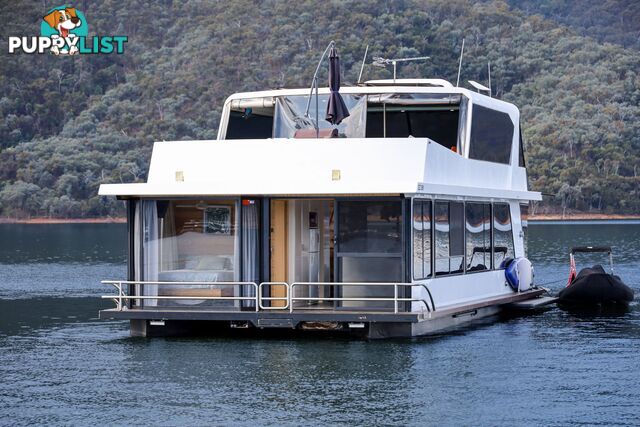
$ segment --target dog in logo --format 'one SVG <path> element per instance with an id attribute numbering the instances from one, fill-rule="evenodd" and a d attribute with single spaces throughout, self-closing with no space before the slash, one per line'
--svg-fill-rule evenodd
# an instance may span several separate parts
<path id="1" fill-rule="evenodd" d="M 61 38 L 66 42 L 68 40 L 77 36 L 71 33 L 70 31 L 81 26 L 82 22 L 80 18 L 78 18 L 75 8 L 68 7 L 62 10 L 54 10 L 42 18 L 46 23 L 59 33 L 51 36 L 52 39 Z M 73 55 L 79 53 L 78 46 L 72 45 L 68 50 L 66 47 L 66 43 L 62 44 L 63 48 L 59 48 L 55 40 L 51 50 L 55 55 Z"/>

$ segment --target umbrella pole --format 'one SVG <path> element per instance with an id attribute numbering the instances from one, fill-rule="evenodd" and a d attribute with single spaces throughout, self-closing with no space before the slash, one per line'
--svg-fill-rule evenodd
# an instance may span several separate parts
<path id="1" fill-rule="evenodd" d="M 318 85 L 318 80 L 317 75 L 315 80 L 316 92 L 316 100 L 315 98 L 316 104 L 316 118 L 315 122 L 316 136 L 317 140 L 319 137 L 319 97 L 318 90 L 319 92 Z"/>
<path id="2" fill-rule="evenodd" d="M 324 51 L 319 61 L 313 77 L 311 88 L 309 96 L 305 113 L 305 117 L 309 118 L 309 111 L 313 94 L 314 86 L 316 90 L 316 98 L 318 95 L 318 88 L 317 77 L 323 60 L 331 48 L 335 46 L 335 41 L 332 40 L 328 45 Z M 318 113 L 316 110 L 316 117 L 317 117 L 316 121 L 315 128 L 318 129 Z"/>

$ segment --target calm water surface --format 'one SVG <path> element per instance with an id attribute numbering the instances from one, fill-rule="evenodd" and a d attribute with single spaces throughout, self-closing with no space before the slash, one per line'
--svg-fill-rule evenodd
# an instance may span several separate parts
<path id="1" fill-rule="evenodd" d="M 125 278 L 125 227 L 121 225 L 0 225 L 0 425 L 41 424 L 140 424 L 153 425 L 200 424 L 385 424 L 408 425 L 565 425 L 569 424 L 640 425 L 640 310 L 636 301 L 627 313 L 616 315 L 573 315 L 555 308 L 537 315 L 484 324 L 435 338 L 365 342 L 344 340 L 240 339 L 130 339 L 126 322 L 98 321 L 97 310 L 108 305 L 97 297 L 106 290 L 98 282 L 104 278 Z M 529 230 L 529 255 L 536 268 L 536 281 L 558 291 L 567 276 L 567 252 L 570 245 L 614 245 L 617 272 L 639 294 L 640 225 L 530 225 Z"/>

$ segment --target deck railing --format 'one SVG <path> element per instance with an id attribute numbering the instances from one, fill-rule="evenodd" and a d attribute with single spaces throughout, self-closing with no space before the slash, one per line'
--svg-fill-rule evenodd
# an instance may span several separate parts
<path id="1" fill-rule="evenodd" d="M 345 302 L 377 303 L 386 302 L 393 303 L 393 313 L 400 312 L 399 303 L 419 303 L 425 308 L 421 311 L 431 312 L 436 310 L 429 288 L 424 284 L 417 283 L 371 282 L 295 282 L 291 284 L 284 282 L 263 282 L 259 284 L 255 282 L 188 282 L 105 280 L 102 284 L 114 286 L 117 295 L 105 295 L 101 298 L 113 300 L 118 311 L 129 309 L 127 301 L 167 300 L 178 301 L 182 300 L 201 301 L 251 301 L 255 311 L 280 310 L 288 310 L 291 314 L 296 310 L 322 310 L 333 309 L 333 304 L 329 307 L 320 305 L 312 306 L 296 307 L 295 302 L 319 303 L 326 302 L 336 303 Z M 134 295 L 128 294 L 127 289 L 133 286 L 140 292 L 140 286 L 148 285 L 161 287 L 174 286 L 184 287 L 199 286 L 193 290 L 204 289 L 214 290 L 223 287 L 232 287 L 239 290 L 246 286 L 250 286 L 253 290 L 253 296 L 169 295 Z M 356 287 L 393 287 L 393 296 L 386 297 L 378 296 L 336 296 L 332 297 L 324 296 L 296 296 L 294 291 L 305 287 L 309 289 L 313 287 L 333 287 L 337 295 L 343 295 L 345 288 Z M 400 289 L 411 289 L 415 287 L 424 289 L 429 299 L 400 296 Z M 285 291 L 283 296 L 271 296 L 276 286 Z M 265 296 L 265 288 L 270 288 L 269 296 Z M 145 308 L 143 304 L 138 303 L 139 308 Z M 157 307 L 154 303 L 153 308 Z"/>
<path id="2" fill-rule="evenodd" d="M 131 300 L 194 300 L 227 301 L 255 301 L 255 310 L 258 311 L 258 285 L 254 282 L 206 282 L 194 281 L 190 282 L 162 281 L 139 281 L 117 280 L 105 280 L 100 283 L 110 285 L 116 287 L 117 295 L 106 295 L 101 297 L 104 299 L 111 299 L 115 302 L 117 310 L 121 311 L 126 308 L 125 302 Z M 241 286 L 250 286 L 254 288 L 254 296 L 205 296 L 195 295 L 191 296 L 143 295 L 128 295 L 123 287 L 144 285 L 161 286 L 207 286 L 211 289 L 215 289 L 226 286 L 238 287 Z"/>
<path id="3" fill-rule="evenodd" d="M 431 304 L 433 304 L 429 289 L 423 284 L 384 282 L 368 283 L 370 282 L 340 282 L 336 283 L 328 282 L 295 282 L 290 285 L 289 304 L 290 312 L 294 311 L 294 301 L 318 302 L 322 301 L 343 302 L 394 302 L 394 314 L 399 312 L 398 302 L 418 302 L 423 303 L 428 313 L 434 310 L 425 299 L 419 298 L 411 298 L 399 297 L 399 289 L 404 288 L 421 287 L 425 289 L 431 300 Z M 389 287 L 393 286 L 394 297 L 299 297 L 295 296 L 295 287 L 305 287 L 317 286 L 336 286 L 343 291 L 345 287 Z"/>

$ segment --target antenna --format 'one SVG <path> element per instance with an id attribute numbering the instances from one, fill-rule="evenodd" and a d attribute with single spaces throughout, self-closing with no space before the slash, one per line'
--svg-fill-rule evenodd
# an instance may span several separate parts
<path id="1" fill-rule="evenodd" d="M 372 65 L 380 67 L 384 67 L 389 64 L 393 64 L 393 83 L 396 84 L 396 71 L 398 62 L 404 62 L 420 60 L 426 60 L 431 58 L 428 56 L 421 57 L 401 58 L 392 59 L 388 59 L 380 57 L 374 57 Z"/>
<path id="2" fill-rule="evenodd" d="M 458 87 L 460 78 L 462 61 L 463 57 L 464 49 L 465 39 L 463 38 L 461 49 L 461 51 L 459 61 L 459 65 L 457 77 L 456 87 Z"/>
<path id="3" fill-rule="evenodd" d="M 491 89 L 475 81 L 471 80 L 468 80 L 469 84 L 475 88 L 478 92 L 482 91 L 489 92 L 491 91 Z"/>
<path id="4" fill-rule="evenodd" d="M 491 71 L 490 60 L 488 63 L 488 81 L 489 93 L 489 97 L 492 97 L 492 93 L 491 78 Z"/>
<path id="5" fill-rule="evenodd" d="M 369 45 L 367 45 L 366 48 L 362 63 L 359 75 L 357 82 L 357 84 L 360 84 L 362 75 L 365 64 L 368 51 L 369 47 Z"/>

